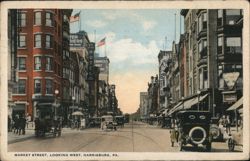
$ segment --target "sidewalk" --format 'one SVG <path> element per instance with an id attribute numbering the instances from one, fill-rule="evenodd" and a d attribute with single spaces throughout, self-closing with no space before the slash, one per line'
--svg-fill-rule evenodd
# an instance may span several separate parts
<path id="1" fill-rule="evenodd" d="M 31 124 L 29 124 L 29 128 L 26 128 L 25 131 L 25 135 L 14 134 L 13 132 L 8 132 L 8 144 L 10 144 L 14 143 L 19 142 L 30 139 L 31 138 L 35 137 L 34 132 L 34 125 L 32 128 Z"/>

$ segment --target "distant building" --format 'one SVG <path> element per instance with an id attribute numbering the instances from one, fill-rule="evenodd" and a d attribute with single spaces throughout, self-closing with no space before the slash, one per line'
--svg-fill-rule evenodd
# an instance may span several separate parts
<path id="1" fill-rule="evenodd" d="M 100 71 L 99 78 L 99 80 L 104 80 L 107 85 L 109 82 L 109 65 L 110 61 L 109 61 L 108 57 L 104 56 L 106 57 L 95 57 L 94 64 L 95 62 L 95 66 L 99 67 Z"/>
<path id="2" fill-rule="evenodd" d="M 144 120 L 148 119 L 149 115 L 148 104 L 148 93 L 146 92 L 140 92 L 140 117 L 143 121 Z"/>
<path id="3" fill-rule="evenodd" d="M 170 101 L 170 91 L 168 90 L 169 86 L 168 85 L 169 83 L 167 79 L 167 72 L 164 70 L 167 70 L 169 67 L 169 62 L 171 58 L 172 51 L 163 51 L 161 50 L 158 55 L 159 69 L 159 111 L 163 111 L 168 105 Z"/>
<path id="4" fill-rule="evenodd" d="M 118 109 L 118 101 L 116 95 L 116 86 L 114 84 L 110 84 L 112 85 L 109 85 L 109 104 L 107 113 L 108 112 L 113 112 L 113 114 L 116 114 Z"/>
<path id="5" fill-rule="evenodd" d="M 155 76 L 157 77 L 151 76 L 151 81 L 152 82 L 148 83 L 148 91 L 147 89 L 148 95 L 148 105 L 149 113 L 152 114 L 157 114 L 159 113 L 158 109 L 159 111 L 159 86 L 158 75 Z"/>
<path id="6" fill-rule="evenodd" d="M 75 84 L 74 86 L 78 89 L 78 92 L 75 93 L 70 96 L 70 98 L 75 97 L 78 95 L 79 99 L 77 104 L 73 104 L 77 106 L 78 107 L 73 107 L 72 104 L 73 106 L 72 102 L 70 108 L 73 109 L 73 108 L 77 108 L 77 110 L 82 110 L 86 115 L 89 105 L 89 84 L 87 79 L 89 64 L 89 55 L 88 46 L 90 42 L 87 33 L 84 31 L 79 31 L 81 32 L 73 33 L 70 36 L 70 50 L 72 54 L 74 53 L 78 53 L 76 54 L 77 60 L 77 62 L 79 66 L 79 84 Z"/>

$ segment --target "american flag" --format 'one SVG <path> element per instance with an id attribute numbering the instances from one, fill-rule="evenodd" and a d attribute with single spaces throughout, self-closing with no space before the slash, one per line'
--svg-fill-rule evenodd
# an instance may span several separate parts
<path id="1" fill-rule="evenodd" d="M 71 23 L 74 22 L 79 21 L 80 17 L 80 12 L 77 13 L 73 16 L 70 17 L 70 21 Z"/>
<path id="2" fill-rule="evenodd" d="M 105 45 L 105 41 L 106 37 L 104 38 L 98 42 L 97 47 L 99 47 L 103 45 Z"/>

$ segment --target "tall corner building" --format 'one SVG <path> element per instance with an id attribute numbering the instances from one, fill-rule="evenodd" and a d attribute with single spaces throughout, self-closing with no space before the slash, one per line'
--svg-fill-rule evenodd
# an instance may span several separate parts
<path id="1" fill-rule="evenodd" d="M 36 117 L 36 108 L 39 106 L 50 106 L 54 103 L 56 98 L 60 103 L 62 100 L 62 62 L 63 54 L 67 54 L 69 51 L 69 20 L 72 10 L 48 9 L 20 9 L 17 17 L 18 25 L 17 59 L 18 80 L 14 90 L 13 98 L 15 105 L 12 112 L 12 116 L 17 114 L 21 115 L 26 114 Z M 56 89 L 59 93 L 55 95 Z"/>

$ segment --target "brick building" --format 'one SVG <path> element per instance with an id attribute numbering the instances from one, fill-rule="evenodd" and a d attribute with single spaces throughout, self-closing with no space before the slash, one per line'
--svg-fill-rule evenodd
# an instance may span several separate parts
<path id="1" fill-rule="evenodd" d="M 20 25 L 19 26 L 19 39 L 17 52 L 18 80 L 17 86 L 14 89 L 15 93 L 13 96 L 16 106 L 15 108 L 24 114 L 28 114 L 34 117 L 36 116 L 36 108 L 39 106 L 52 106 L 56 99 L 58 100 L 60 105 L 62 97 L 62 58 L 63 52 L 67 51 L 69 43 L 68 42 L 66 33 L 69 33 L 69 20 L 72 10 L 44 9 L 21 9 L 18 15 Z M 55 95 L 57 89 L 59 93 Z"/>

